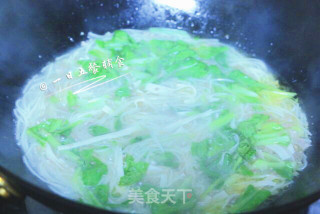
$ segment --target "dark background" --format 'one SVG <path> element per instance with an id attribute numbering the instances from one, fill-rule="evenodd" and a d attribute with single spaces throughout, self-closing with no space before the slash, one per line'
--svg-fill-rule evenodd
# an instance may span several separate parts
<path id="1" fill-rule="evenodd" d="M 320 160 L 318 143 L 319 139 L 320 117 L 319 112 L 320 92 L 320 1 L 282 0 L 253 0 L 237 1 L 223 0 L 197 1 L 197 11 L 190 13 L 159 5 L 151 1 L 135 0 L 114 1 L 72 0 L 29 0 L 0 0 L 0 7 L 0 147 L 0 171 L 6 174 L 11 173 L 18 176 L 8 176 L 22 191 L 52 206 L 63 203 L 68 207 L 70 202 L 54 198 L 46 191 L 39 190 L 36 186 L 47 189 L 44 183 L 37 180 L 24 166 L 21 160 L 21 151 L 16 145 L 14 137 L 14 119 L 12 111 L 16 99 L 21 95 L 22 87 L 30 77 L 38 72 L 46 64 L 67 50 L 78 45 L 80 41 L 85 40 L 88 32 L 100 34 L 122 28 L 146 29 L 150 27 L 166 27 L 183 29 L 195 35 L 208 38 L 216 38 L 233 45 L 250 56 L 262 59 L 274 70 L 282 82 L 298 93 L 303 107 L 306 111 L 313 137 L 313 148 L 308 150 L 309 166 L 296 180 L 294 188 L 290 189 L 278 198 L 273 205 L 282 205 L 307 196 L 308 198 L 282 207 L 279 212 L 289 209 L 294 209 L 298 206 L 303 206 L 305 211 L 308 204 L 320 197 L 320 168 L 318 164 Z M 0 204 L 1 209 L 24 209 L 24 201 L 13 206 L 3 200 Z M 3 213 L 14 213 L 5 211 Z"/>

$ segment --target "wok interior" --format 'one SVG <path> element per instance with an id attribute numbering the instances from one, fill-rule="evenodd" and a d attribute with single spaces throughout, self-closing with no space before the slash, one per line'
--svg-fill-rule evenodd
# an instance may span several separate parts
<path id="1" fill-rule="evenodd" d="M 1 146 L 0 155 L 0 165 L 25 180 L 43 189 L 47 189 L 46 185 L 34 177 L 24 166 L 20 149 L 16 144 L 14 133 L 14 118 L 12 112 L 16 100 L 22 93 L 22 88 L 28 78 L 37 73 L 47 62 L 86 39 L 81 33 L 86 35 L 89 31 L 100 34 L 122 28 L 146 29 L 150 27 L 162 27 L 181 28 L 201 37 L 214 38 L 235 46 L 249 55 L 262 59 L 276 72 L 283 84 L 288 86 L 298 93 L 299 99 L 307 115 L 312 135 L 312 146 L 307 152 L 309 165 L 295 180 L 288 190 L 277 196 L 272 203 L 264 206 L 274 206 L 289 203 L 313 194 L 320 191 L 320 168 L 318 164 L 320 157 L 317 153 L 320 149 L 318 144 L 319 136 L 317 129 L 320 125 L 319 105 L 320 101 L 320 43 L 317 38 L 320 38 L 320 30 L 317 25 L 320 17 L 317 12 L 320 6 L 316 1 L 307 3 L 298 1 L 282 2 L 273 1 L 263 2 L 255 1 L 247 2 L 198 1 L 196 12 L 188 12 L 143 1 L 109 1 L 103 4 L 99 1 L 66 3 L 61 1 L 51 3 L 45 2 L 35 5 L 31 3 L 22 3 L 16 4 L 8 2 L 0 8 L 2 16 L 0 20 L 5 20 L 1 25 L 0 43 L 3 50 L 0 56 L 0 98 L 1 102 L 0 139 Z"/>

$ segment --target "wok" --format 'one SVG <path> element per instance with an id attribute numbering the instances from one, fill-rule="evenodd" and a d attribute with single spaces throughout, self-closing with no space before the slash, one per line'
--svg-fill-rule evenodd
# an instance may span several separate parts
<path id="1" fill-rule="evenodd" d="M 320 197 L 320 131 L 320 57 L 320 1 L 301 1 L 297 0 L 285 1 L 270 0 L 232 1 L 213 0 L 209 1 L 179 0 L 175 1 L 155 0 L 86 1 L 82 0 L 70 1 L 57 0 L 53 1 L 16 1 L 12 0 L 0 2 L 0 173 L 20 195 L 27 195 L 57 210 L 69 213 L 108 213 L 108 211 L 99 209 L 66 199 L 53 193 L 48 188 L 45 183 L 36 178 L 24 165 L 22 159 L 22 152 L 17 145 L 14 134 L 15 126 L 15 119 L 13 113 L 16 99 L 21 96 L 23 87 L 29 78 L 40 71 L 44 65 L 66 51 L 76 46 L 85 39 L 88 32 L 100 34 L 122 28 L 147 29 L 151 27 L 165 27 L 182 29 L 203 38 L 217 38 L 226 43 L 233 45 L 248 55 L 264 60 L 274 71 L 282 83 L 297 93 L 302 106 L 306 113 L 312 135 L 312 147 L 307 150 L 309 166 L 298 176 L 294 179 L 294 183 L 280 195 L 274 196 L 272 201 L 258 209 L 256 213 L 287 213 L 307 206 Z"/>

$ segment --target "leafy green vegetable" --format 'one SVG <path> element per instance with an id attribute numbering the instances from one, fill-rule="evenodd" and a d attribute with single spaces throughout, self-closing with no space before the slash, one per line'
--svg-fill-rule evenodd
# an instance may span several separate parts
<path id="1" fill-rule="evenodd" d="M 36 126 L 34 127 L 32 127 L 27 130 L 27 134 L 34 138 L 43 146 L 47 143 L 49 143 L 51 146 L 56 147 L 60 145 L 60 143 L 49 133 L 45 130 L 40 128 L 41 127 Z"/>
<path id="2" fill-rule="evenodd" d="M 233 71 L 229 73 L 228 77 L 233 80 L 239 83 L 243 86 L 249 88 L 249 89 L 257 92 L 261 90 L 262 89 L 270 88 L 270 86 L 268 86 L 253 79 L 245 74 L 239 70 L 233 70 Z"/>
<path id="3" fill-rule="evenodd" d="M 135 162 L 133 156 L 127 154 L 125 160 L 124 176 L 123 175 L 120 179 L 119 185 L 122 186 L 126 186 L 134 184 L 138 182 L 142 179 L 146 172 L 149 164 L 145 162 Z"/>
<path id="4" fill-rule="evenodd" d="M 44 146 L 48 143 L 53 149 L 55 149 L 59 146 L 64 144 L 67 142 L 71 142 L 74 140 L 69 136 L 73 128 L 82 122 L 80 121 L 70 124 L 67 120 L 57 119 L 49 119 L 45 121 L 44 121 L 37 125 L 29 128 L 27 130 L 27 134 L 36 139 L 38 143 L 42 146 Z M 78 161 L 79 158 L 73 152 L 67 151 L 62 151 L 61 154 L 62 154 L 67 158 L 74 161 Z"/>
<path id="5" fill-rule="evenodd" d="M 89 66 L 91 62 L 92 64 L 92 61 L 90 60 L 78 60 L 77 62 L 85 71 L 89 73 Z"/>
<path id="6" fill-rule="evenodd" d="M 59 146 L 60 144 L 56 138 L 54 137 L 61 137 L 59 136 L 67 137 L 69 136 L 73 128 L 78 125 L 81 121 L 76 122 L 71 124 L 66 120 L 60 119 L 55 119 L 51 118 L 51 119 L 46 120 L 35 126 L 28 128 L 27 133 L 38 141 L 41 145 L 45 145 L 47 141 L 48 142 L 55 147 Z"/>
<path id="7" fill-rule="evenodd" d="M 238 172 L 243 175 L 248 176 L 253 176 L 254 175 L 253 171 L 250 170 L 247 166 L 243 165 L 242 165 L 238 168 Z"/>
<path id="8" fill-rule="evenodd" d="M 58 97 L 53 95 L 52 96 L 51 95 L 49 99 L 51 103 L 52 102 L 54 104 L 58 103 L 60 101 Z"/>
<path id="9" fill-rule="evenodd" d="M 225 131 L 226 133 L 221 137 L 217 137 L 211 140 L 207 139 L 200 142 L 196 142 L 192 143 L 191 150 L 192 155 L 196 157 L 198 161 L 201 172 L 202 171 L 210 178 L 214 180 L 227 177 L 229 175 L 234 171 L 234 169 L 238 167 L 239 163 L 237 163 L 238 157 L 234 156 L 234 157 L 228 153 L 228 150 L 235 145 L 234 139 L 232 141 L 232 136 L 229 132 Z"/>
<path id="10" fill-rule="evenodd" d="M 69 109 L 73 109 L 77 104 L 78 96 L 72 93 L 72 91 L 68 91 L 67 97 L 67 101 Z"/>
<path id="11" fill-rule="evenodd" d="M 291 162 L 284 162 L 284 166 L 279 167 L 275 167 L 274 169 L 276 173 L 285 178 L 289 180 L 293 179 L 294 174 L 294 170 L 293 165 Z"/>
<path id="12" fill-rule="evenodd" d="M 234 94 L 236 98 L 245 103 L 259 103 L 261 100 L 258 94 L 253 91 L 250 90 L 245 87 L 241 86 L 238 84 L 231 84 L 230 87 L 230 92 Z"/>
<path id="13" fill-rule="evenodd" d="M 106 41 L 101 40 L 97 39 L 96 41 L 95 39 L 95 42 L 98 46 L 102 48 L 106 48 L 107 46 L 107 45 Z"/>
<path id="14" fill-rule="evenodd" d="M 215 180 L 213 180 L 212 184 L 200 195 L 200 199 L 204 199 L 209 193 L 215 189 L 219 189 L 223 186 L 224 182 L 224 178 L 220 177 Z"/>
<path id="15" fill-rule="evenodd" d="M 214 65 L 210 65 L 209 68 L 209 70 L 208 70 L 210 74 L 211 74 L 213 78 L 219 78 L 224 77 L 224 76 L 221 70 L 220 70 L 218 66 Z"/>
<path id="16" fill-rule="evenodd" d="M 174 41 L 164 40 L 154 40 L 156 39 L 149 41 L 149 44 L 151 51 L 159 56 L 164 56 L 176 45 Z"/>
<path id="17" fill-rule="evenodd" d="M 209 148 L 209 140 L 207 139 L 205 140 L 204 140 L 200 142 L 196 143 L 192 143 L 191 150 L 192 155 L 195 156 L 199 157 L 203 157 L 207 156 Z"/>
<path id="18" fill-rule="evenodd" d="M 256 145 L 261 145 L 278 144 L 284 146 L 288 146 L 290 143 L 290 139 L 288 135 L 276 136 L 275 137 L 276 133 L 275 134 L 265 135 L 255 135 L 255 139 L 257 140 Z"/>
<path id="19" fill-rule="evenodd" d="M 126 85 L 121 87 L 115 91 L 115 96 L 120 98 L 123 97 L 127 97 L 131 96 L 131 91 L 128 85 Z"/>
<path id="20" fill-rule="evenodd" d="M 99 201 L 104 204 L 106 204 L 108 201 L 109 190 L 109 186 L 107 185 L 97 185 L 94 189 L 94 193 Z"/>
<path id="21" fill-rule="evenodd" d="M 221 54 L 226 52 L 229 49 L 225 46 L 215 47 L 211 46 L 203 45 L 202 46 L 196 47 L 195 50 L 199 56 L 200 57 L 204 59 L 209 59 L 213 57 L 217 57 Z"/>
<path id="22" fill-rule="evenodd" d="M 218 54 L 214 57 L 217 63 L 221 66 L 226 68 L 228 67 L 227 62 L 227 57 L 225 52 L 222 52 Z"/>
<path id="23" fill-rule="evenodd" d="M 91 50 L 87 53 L 94 56 L 100 59 L 103 59 L 109 57 L 108 53 L 102 51 L 97 49 L 92 49 L 94 50 Z"/>
<path id="24" fill-rule="evenodd" d="M 255 162 L 254 161 L 253 167 L 263 170 L 266 169 L 272 169 L 281 176 L 289 180 L 293 178 L 294 168 L 292 163 L 288 161 L 284 161 L 280 160 L 276 161 L 269 161 L 261 159 L 260 159 Z"/>
<path id="25" fill-rule="evenodd" d="M 296 97 L 296 93 L 292 92 L 288 92 L 283 90 L 277 89 L 273 88 L 275 89 L 265 90 L 261 90 L 259 93 L 262 98 L 263 98 L 264 102 L 269 103 L 277 104 L 280 102 L 285 99 L 294 99 L 292 98 Z"/>
<path id="26" fill-rule="evenodd" d="M 232 119 L 234 119 L 235 116 L 234 113 L 227 110 L 223 111 L 225 112 L 222 112 L 220 116 L 216 119 L 211 122 L 210 126 L 211 130 L 215 130 L 216 129 L 224 126 L 230 123 Z"/>
<path id="27" fill-rule="evenodd" d="M 275 122 L 267 122 L 269 123 L 262 124 L 260 128 L 254 136 L 256 143 L 254 144 L 259 145 L 278 144 L 284 146 L 288 146 L 290 143 L 290 138 L 286 131 L 284 127 L 279 124 Z"/>
<path id="28" fill-rule="evenodd" d="M 249 185 L 245 191 L 236 201 L 230 208 L 229 211 L 231 213 L 235 213 L 246 212 L 250 211 L 254 209 L 258 206 L 268 198 L 270 197 L 271 193 L 270 191 L 261 189 L 256 189 L 253 185 Z"/>
<path id="29" fill-rule="evenodd" d="M 172 52 L 168 54 L 168 57 L 173 57 L 171 58 L 175 61 L 181 61 L 179 62 L 187 60 L 195 56 L 195 52 L 187 47 L 181 48 L 181 49 L 176 46 L 176 48 L 174 48 L 178 50 L 175 51 L 174 49 L 173 52 Z"/>
<path id="30" fill-rule="evenodd" d="M 161 153 L 157 152 L 159 153 L 155 153 L 153 159 L 154 157 L 155 162 L 159 165 L 175 168 L 178 168 L 179 166 L 179 162 L 176 156 L 171 152 L 165 152 Z"/>
<path id="31" fill-rule="evenodd" d="M 239 134 L 243 136 L 243 137 L 250 138 L 257 132 L 258 127 L 269 119 L 269 116 L 262 114 L 255 114 L 248 120 L 244 121 L 239 124 L 237 130 L 239 133 Z"/>
<path id="32" fill-rule="evenodd" d="M 186 42 L 180 41 L 152 40 L 149 42 L 150 50 L 158 56 L 163 63 L 158 65 L 159 60 L 155 61 L 157 62 L 151 71 L 159 70 L 162 66 L 169 74 L 172 73 L 180 79 L 184 79 L 192 77 L 195 78 L 200 78 L 208 74 L 209 70 L 207 65 L 201 61 L 194 58 L 196 54 L 190 47 Z M 214 72 L 217 70 L 212 67 L 210 71 Z M 157 67 L 159 69 L 153 69 Z"/>
<path id="33" fill-rule="evenodd" d="M 97 207 L 103 208 L 110 205 L 108 202 L 109 194 L 109 188 L 108 184 L 101 184 L 94 186 L 86 186 L 83 184 L 82 177 L 82 172 L 80 168 L 78 168 L 75 173 L 72 179 L 72 182 L 74 186 L 74 188 L 78 190 L 81 195 L 80 201 L 83 202 L 83 201 Z"/>
<path id="34" fill-rule="evenodd" d="M 151 136 L 140 136 L 136 137 L 130 140 L 130 143 L 136 143 L 144 140 L 150 137 Z"/>
<path id="35" fill-rule="evenodd" d="M 117 116 L 115 117 L 114 128 L 117 132 L 118 131 L 122 128 L 122 123 L 120 117 L 121 116 Z"/>
<path id="36" fill-rule="evenodd" d="M 269 117 L 267 115 L 255 114 L 253 117 L 248 120 L 242 122 L 238 125 L 238 129 L 237 129 L 240 135 L 249 139 L 256 145 L 281 144 L 280 145 L 286 146 L 290 144 L 290 139 L 285 129 L 279 124 L 275 122 L 267 121 Z"/>
<path id="37" fill-rule="evenodd" d="M 239 143 L 238 152 L 239 154 L 243 159 L 248 160 L 249 160 L 255 155 L 256 151 L 251 144 L 247 141 L 242 141 Z"/>
<path id="38" fill-rule="evenodd" d="M 112 41 L 122 43 L 133 43 L 135 42 L 133 38 L 126 32 L 121 30 L 116 30 L 116 32 L 115 30 L 112 38 Z"/>
<path id="39" fill-rule="evenodd" d="M 37 127 L 42 128 L 47 131 L 51 133 L 55 132 L 61 134 L 59 133 L 63 133 L 70 129 L 72 129 L 71 128 L 68 121 L 67 120 L 59 119 L 49 119 L 39 124 Z"/>
<path id="40" fill-rule="evenodd" d="M 135 47 L 132 46 L 134 45 L 124 45 L 120 51 L 119 50 L 119 55 L 127 61 L 132 59 L 137 58 L 137 54 L 135 52 Z"/>
<path id="41" fill-rule="evenodd" d="M 109 207 L 108 199 L 109 197 L 109 186 L 107 185 L 96 185 L 98 186 L 88 188 L 88 187 L 83 188 L 83 197 L 87 203 L 89 203 L 94 206 L 102 208 L 107 207 L 105 206 Z"/>
<path id="42" fill-rule="evenodd" d="M 84 150 L 79 152 L 82 161 L 81 168 L 82 169 L 81 174 L 82 180 L 84 185 L 89 186 L 94 186 L 98 185 L 99 181 L 100 181 L 103 175 L 107 174 L 108 170 L 106 165 L 101 161 L 93 155 L 93 150 L 91 149 L 89 150 Z"/>
<path id="43" fill-rule="evenodd" d="M 173 71 L 174 71 L 176 76 L 181 79 L 185 79 L 191 77 L 195 78 L 199 78 L 203 77 L 208 74 L 208 67 L 206 64 L 191 57 L 186 59 L 182 62 L 176 63 L 172 65 L 168 71 L 168 72 Z"/>
<path id="44" fill-rule="evenodd" d="M 93 125 L 89 127 L 89 133 L 93 136 L 97 136 L 109 133 L 109 129 L 103 126 L 97 125 Z"/>

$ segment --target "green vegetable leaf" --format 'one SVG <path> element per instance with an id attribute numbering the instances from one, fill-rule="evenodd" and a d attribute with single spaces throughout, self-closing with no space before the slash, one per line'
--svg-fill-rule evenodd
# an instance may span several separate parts
<path id="1" fill-rule="evenodd" d="M 120 98 L 123 97 L 127 97 L 131 96 L 131 91 L 128 85 L 126 83 L 126 85 L 121 87 L 115 91 L 115 96 Z"/>
<path id="2" fill-rule="evenodd" d="M 60 101 L 58 97 L 53 95 L 51 95 L 49 99 L 51 103 L 52 102 L 54 104 L 56 104 Z"/>
<path id="3" fill-rule="evenodd" d="M 260 159 L 256 161 L 255 161 L 253 165 L 251 165 L 255 168 L 263 170 L 268 169 L 272 169 L 281 176 L 285 178 L 290 180 L 293 178 L 294 168 L 292 163 L 288 161 L 277 160 L 273 161 L 269 161 L 261 159 Z"/>
<path id="4" fill-rule="evenodd" d="M 256 151 L 251 144 L 247 141 L 242 141 L 239 143 L 238 152 L 239 154 L 243 159 L 248 160 L 249 160 L 255 155 Z"/>
<path id="5" fill-rule="evenodd" d="M 258 206 L 268 198 L 270 197 L 271 193 L 270 191 L 261 189 L 256 189 L 253 185 L 249 185 L 243 194 L 236 200 L 234 204 L 230 207 L 229 212 L 234 213 L 246 212 L 250 211 L 254 209 Z"/>
<path id="6" fill-rule="evenodd" d="M 124 176 L 123 175 L 120 179 L 119 185 L 122 186 L 126 186 L 134 184 L 138 182 L 142 179 L 146 172 L 149 164 L 145 162 L 135 162 L 133 156 L 127 154 L 125 160 Z"/>
<path id="7" fill-rule="evenodd" d="M 259 93 L 262 98 L 263 98 L 266 103 L 272 103 L 276 104 L 280 102 L 285 99 L 294 99 L 292 98 L 296 97 L 296 93 L 292 92 L 289 92 L 282 90 L 274 88 L 274 89 L 265 90 L 261 90 Z"/>
<path id="8" fill-rule="evenodd" d="M 52 143 L 51 144 L 56 146 L 60 144 L 57 139 L 54 138 L 57 137 L 61 137 L 59 136 L 67 137 L 69 136 L 73 128 L 82 122 L 80 121 L 70 124 L 67 120 L 59 119 L 55 119 L 51 118 L 46 120 L 35 126 L 31 127 L 27 130 L 27 133 L 38 141 L 41 145 L 45 145 L 47 141 L 48 142 Z M 49 133 L 50 134 L 49 139 L 47 135 L 47 134 Z M 49 140 L 50 137 L 50 142 Z"/>
<path id="9" fill-rule="evenodd" d="M 130 60 L 137 58 L 137 54 L 135 52 L 136 47 L 135 47 L 132 45 L 125 45 L 125 47 L 124 45 L 120 51 L 119 50 L 119 55 L 127 61 Z"/>
<path id="10" fill-rule="evenodd" d="M 122 43 L 133 43 L 135 42 L 133 38 L 126 32 L 122 30 L 116 30 L 116 32 L 115 30 L 112 38 L 112 41 Z"/>
<path id="11" fill-rule="evenodd" d="M 195 50 L 199 56 L 200 57 L 204 59 L 209 59 L 213 57 L 218 57 L 222 55 L 219 55 L 224 53 L 229 49 L 225 46 L 215 47 L 211 46 L 203 45 L 202 46 L 196 47 Z"/>
<path id="12" fill-rule="evenodd" d="M 91 49 L 93 50 L 88 51 L 88 55 L 89 54 L 98 58 L 99 59 L 104 59 L 110 57 L 110 53 L 106 52 L 96 49 Z"/>
<path id="13" fill-rule="evenodd" d="M 114 128 L 117 132 L 118 131 L 121 129 L 122 129 L 122 123 L 120 117 L 121 116 L 117 116 L 115 117 Z"/>
<path id="14" fill-rule="evenodd" d="M 74 94 L 73 93 L 72 91 L 68 91 L 67 97 L 67 101 L 69 109 L 73 109 L 77 104 L 78 96 Z"/>
<path id="15" fill-rule="evenodd" d="M 72 129 L 82 121 L 80 121 L 70 124 L 67 120 L 55 119 L 49 119 L 35 126 L 28 128 L 27 133 L 29 135 L 35 139 L 36 139 L 38 143 L 42 146 L 44 146 L 48 143 L 53 149 L 55 149 L 59 146 L 64 144 L 67 142 L 71 142 L 74 140 L 68 136 L 70 135 Z M 73 152 L 69 151 L 61 151 L 61 155 L 62 154 L 67 158 L 74 161 L 78 161 L 78 156 L 76 156 Z"/>
<path id="16" fill-rule="evenodd" d="M 248 103 L 258 103 L 260 102 L 260 98 L 258 94 L 251 90 L 246 88 L 246 87 L 241 86 L 238 84 L 231 84 L 230 87 L 230 92 L 234 94 L 236 97 L 238 99 L 243 102 Z"/>
<path id="17" fill-rule="evenodd" d="M 106 166 L 103 164 L 99 162 L 93 162 L 92 166 L 89 166 L 82 169 L 82 180 L 84 184 L 85 185 L 90 186 L 94 186 L 98 184 L 104 174 L 106 174 L 107 170 Z"/>
<path id="18" fill-rule="evenodd" d="M 214 130 L 224 126 L 230 123 L 232 119 L 234 119 L 235 116 L 234 113 L 227 110 L 223 112 L 222 112 L 219 117 L 211 122 L 210 126 L 211 130 Z"/>
<path id="19" fill-rule="evenodd" d="M 152 52 L 159 56 L 163 56 L 169 53 L 172 48 L 176 45 L 174 41 L 164 40 L 159 40 L 153 39 L 155 40 L 150 40 L 148 43 Z"/>
<path id="20" fill-rule="evenodd" d="M 93 155 L 93 150 L 91 149 L 89 150 L 84 150 L 79 152 L 82 161 L 81 168 L 81 175 L 83 184 L 87 186 L 94 186 L 98 185 L 98 184 L 101 179 L 103 175 L 107 174 L 108 170 L 106 165 L 101 161 Z"/>
<path id="21" fill-rule="evenodd" d="M 203 77 L 208 74 L 208 67 L 206 64 L 191 57 L 190 57 L 186 59 L 185 60 L 176 62 L 168 69 L 166 70 L 169 72 L 174 72 L 177 77 L 181 79 L 184 79 L 192 77 L 195 78 L 199 78 Z"/>
<path id="22" fill-rule="evenodd" d="M 249 89 L 257 92 L 263 89 L 268 89 L 271 87 L 267 85 L 266 85 L 255 80 L 250 77 L 244 73 L 239 70 L 233 70 L 233 71 L 229 73 L 228 77 L 233 80 L 239 83 L 243 86 L 249 88 Z"/>
<path id="23" fill-rule="evenodd" d="M 269 116 L 262 114 L 254 114 L 250 119 L 242 122 L 238 124 L 237 131 L 240 132 L 238 133 L 244 137 L 249 138 L 251 138 L 257 131 L 258 127 L 269 119 Z"/>
<path id="24" fill-rule="evenodd" d="M 96 136 L 103 135 L 109 133 L 109 129 L 103 126 L 97 125 L 93 125 L 89 127 L 89 132 L 92 136 Z"/>
<path id="25" fill-rule="evenodd" d="M 254 175 L 253 171 L 250 170 L 247 166 L 243 165 L 241 165 L 238 169 L 237 171 L 241 174 L 247 176 L 253 176 Z"/>
<path id="26" fill-rule="evenodd" d="M 196 143 L 192 143 L 191 148 L 191 152 L 193 156 L 202 157 L 206 157 L 208 153 L 209 147 L 209 143 L 207 139 L 205 140 L 204 140 L 200 142 Z"/>
<path id="27" fill-rule="evenodd" d="M 287 146 L 289 145 L 291 140 L 284 127 L 279 124 L 275 122 L 269 122 L 267 123 L 261 124 L 260 128 L 259 129 L 255 135 L 253 136 L 255 141 L 255 145 L 261 145 L 278 144 L 283 146 Z"/>
<path id="28" fill-rule="evenodd" d="M 235 141 L 231 139 L 232 135 L 225 131 L 224 136 L 219 137 L 209 140 L 204 140 L 200 142 L 196 142 L 192 143 L 191 147 L 191 151 L 192 155 L 196 157 L 197 161 L 198 161 L 200 170 L 204 172 L 208 177 L 214 180 L 227 177 L 229 175 L 233 172 L 235 168 L 237 168 L 240 163 L 238 163 L 238 157 L 234 157 L 227 152 L 231 147 L 235 145 Z"/>
<path id="29" fill-rule="evenodd" d="M 130 143 L 136 143 L 144 140 L 150 137 L 151 136 L 137 136 L 139 137 L 132 138 L 130 141 Z"/>
<path id="30" fill-rule="evenodd" d="M 109 190 L 109 186 L 107 185 L 97 185 L 94 189 L 94 193 L 99 201 L 103 204 L 106 204 L 108 201 Z"/>
<path id="31" fill-rule="evenodd" d="M 209 68 L 209 72 L 212 76 L 214 78 L 220 78 L 224 76 L 222 72 L 219 68 L 219 67 L 214 65 L 210 65 Z"/>
<path id="32" fill-rule="evenodd" d="M 176 156 L 171 152 L 167 152 L 159 153 L 159 152 L 154 154 L 154 158 L 155 162 L 159 165 L 165 166 L 173 168 L 178 168 L 179 166 L 179 162 Z"/>
<path id="33" fill-rule="evenodd" d="M 94 206 L 103 208 L 109 205 L 108 201 L 109 191 L 109 186 L 106 184 L 102 184 L 94 186 L 85 186 L 83 185 L 81 168 L 80 170 L 79 167 L 74 174 L 73 178 L 72 179 L 72 183 L 74 186 L 74 188 L 78 190 L 78 191 L 81 195 L 80 202 L 84 202 L 90 204 Z"/>

